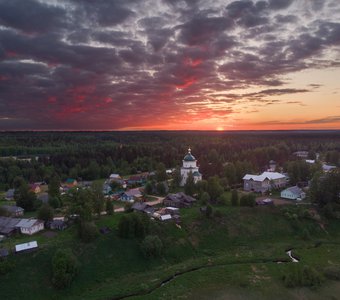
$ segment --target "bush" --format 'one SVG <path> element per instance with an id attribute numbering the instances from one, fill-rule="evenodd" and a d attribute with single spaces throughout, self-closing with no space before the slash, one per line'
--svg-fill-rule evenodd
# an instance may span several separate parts
<path id="1" fill-rule="evenodd" d="M 145 236 L 149 231 L 150 220 L 149 219 L 146 215 L 139 213 L 134 213 L 127 215 L 123 215 L 118 224 L 118 235 L 123 238 L 133 238 L 135 237 L 140 238 L 144 238 Z"/>
<path id="2" fill-rule="evenodd" d="M 124 212 L 129 213 L 131 213 L 133 211 L 132 207 L 132 203 L 128 202 L 126 204 L 125 202 L 124 208 Z"/>
<path id="3" fill-rule="evenodd" d="M 234 206 L 238 206 L 239 204 L 238 193 L 236 189 L 234 189 L 232 190 L 231 201 L 231 205 Z"/>
<path id="4" fill-rule="evenodd" d="M 49 221 L 53 219 L 54 213 L 53 209 L 50 205 L 46 204 L 43 204 L 39 209 L 37 213 L 38 220 L 39 219 L 40 219 L 46 222 L 47 221 Z"/>
<path id="5" fill-rule="evenodd" d="M 229 199 L 228 195 L 224 194 L 220 195 L 217 199 L 217 203 L 220 205 L 230 205 L 229 200 Z"/>
<path id="6" fill-rule="evenodd" d="M 77 274 L 78 266 L 77 260 L 76 258 L 69 249 L 59 249 L 55 254 L 52 259 L 52 282 L 55 288 L 62 289 L 70 286 L 72 281 Z"/>
<path id="7" fill-rule="evenodd" d="M 214 213 L 214 217 L 217 218 L 221 218 L 223 215 L 221 211 L 219 210 L 215 210 Z"/>
<path id="8" fill-rule="evenodd" d="M 336 280 L 339 281 L 340 279 L 340 266 L 338 265 L 332 265 L 334 266 L 330 266 L 326 268 L 325 267 L 324 273 L 325 277 L 332 280 Z"/>
<path id="9" fill-rule="evenodd" d="M 200 197 L 200 204 L 202 205 L 206 205 L 210 200 L 210 196 L 207 192 L 203 192 Z"/>
<path id="10" fill-rule="evenodd" d="M 298 265 L 294 264 L 289 268 L 282 278 L 285 286 L 288 287 L 301 287 L 305 286 L 314 287 L 320 286 L 322 284 L 323 278 L 321 274 L 319 273 L 313 268 L 307 265 L 301 266 L 303 265 Z"/>
<path id="11" fill-rule="evenodd" d="M 83 221 L 79 223 L 79 235 L 80 239 L 84 242 L 90 242 L 94 240 L 95 240 L 98 235 L 98 229 L 96 225 L 92 222 Z"/>
<path id="12" fill-rule="evenodd" d="M 240 201 L 240 206 L 245 206 L 254 207 L 256 204 L 256 197 L 253 193 L 249 193 L 251 194 L 243 195 L 241 196 Z"/>
<path id="13" fill-rule="evenodd" d="M 148 258 L 155 257 L 160 257 L 163 251 L 163 244 L 159 237 L 155 235 L 149 235 L 145 237 L 145 238 L 142 242 L 140 248 L 141 246 L 141 251 L 143 252 L 144 256 Z"/>
<path id="14" fill-rule="evenodd" d="M 112 201 L 108 199 L 106 202 L 106 211 L 107 215 L 113 215 L 114 211 L 114 207 Z"/>
<path id="15" fill-rule="evenodd" d="M 213 212 L 212 206 L 211 205 L 207 205 L 205 213 L 205 216 L 208 218 L 210 218 Z"/>

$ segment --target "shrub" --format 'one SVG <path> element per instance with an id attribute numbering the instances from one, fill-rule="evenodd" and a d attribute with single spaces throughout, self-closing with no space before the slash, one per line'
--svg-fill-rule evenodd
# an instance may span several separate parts
<path id="1" fill-rule="evenodd" d="M 223 214 L 222 213 L 220 210 L 215 210 L 214 213 L 214 217 L 219 218 L 221 218 Z"/>
<path id="2" fill-rule="evenodd" d="M 212 205 L 207 205 L 206 209 L 205 214 L 207 218 L 210 218 L 213 212 L 213 210 L 211 206 Z"/>
<path id="3" fill-rule="evenodd" d="M 37 213 L 38 219 L 40 219 L 46 222 L 47 221 L 49 221 L 53 219 L 54 213 L 53 209 L 50 205 L 46 204 L 43 204 L 39 209 Z"/>
<path id="4" fill-rule="evenodd" d="M 234 206 L 238 206 L 239 202 L 239 200 L 238 193 L 236 189 L 234 189 L 232 190 L 231 201 L 231 205 Z"/>
<path id="5" fill-rule="evenodd" d="M 76 258 L 69 249 L 59 249 L 55 254 L 52 259 L 52 282 L 55 288 L 62 289 L 70 286 L 71 283 L 77 273 L 78 267 L 77 259 Z"/>
<path id="6" fill-rule="evenodd" d="M 253 193 L 249 193 L 251 194 L 243 195 L 241 196 L 240 201 L 240 206 L 245 206 L 254 207 L 256 204 L 256 197 Z"/>
<path id="7" fill-rule="evenodd" d="M 160 257 L 163 251 L 163 244 L 159 237 L 155 235 L 149 235 L 145 237 L 145 238 L 142 242 L 140 248 L 141 246 L 141 251 L 143 252 L 144 256 L 148 258 L 155 257 Z"/>
<path id="8" fill-rule="evenodd" d="M 285 286 L 288 287 L 301 287 L 306 286 L 313 287 L 320 286 L 323 280 L 323 276 L 319 273 L 313 268 L 307 265 L 301 266 L 303 265 L 298 265 L 294 264 L 289 268 L 283 276 L 282 278 Z"/>
<path id="9" fill-rule="evenodd" d="M 324 273 L 325 277 L 332 280 L 340 280 L 340 266 L 338 265 L 332 265 L 334 266 L 330 266 L 326 268 L 325 267 Z"/>
<path id="10" fill-rule="evenodd" d="M 132 207 L 132 203 L 128 202 L 126 204 L 125 202 L 124 208 L 124 212 L 129 213 L 133 211 Z"/>
<path id="11" fill-rule="evenodd" d="M 150 220 L 149 219 L 146 215 L 138 213 L 134 213 L 127 215 L 123 215 L 118 224 L 118 235 L 123 238 L 133 238 L 135 237 L 140 238 L 144 238 L 145 236 L 149 231 Z"/>
<path id="12" fill-rule="evenodd" d="M 98 235 L 98 229 L 96 225 L 92 222 L 89 222 L 83 221 L 79 223 L 79 236 L 83 242 L 90 242 L 94 240 Z"/>
<path id="13" fill-rule="evenodd" d="M 107 215 L 112 215 L 114 212 L 114 207 L 112 201 L 108 199 L 106 202 L 106 209 Z"/>

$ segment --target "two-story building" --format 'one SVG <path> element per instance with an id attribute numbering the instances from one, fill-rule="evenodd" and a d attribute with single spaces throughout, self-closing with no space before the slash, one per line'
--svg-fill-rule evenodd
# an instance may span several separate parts
<path id="1" fill-rule="evenodd" d="M 264 172 L 260 175 L 257 175 L 247 174 L 243 177 L 244 183 L 244 190 L 247 191 L 251 191 L 264 193 L 265 192 L 273 189 L 277 189 L 285 187 L 287 183 L 287 177 L 284 175 L 280 173 L 274 172 Z"/>

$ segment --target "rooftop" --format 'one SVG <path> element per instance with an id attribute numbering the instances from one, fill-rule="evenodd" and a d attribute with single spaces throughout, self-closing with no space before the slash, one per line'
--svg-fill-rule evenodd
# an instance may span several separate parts
<path id="1" fill-rule="evenodd" d="M 246 174 L 243 178 L 243 180 L 251 180 L 251 179 L 255 181 L 259 181 L 261 182 L 265 180 L 266 179 L 273 180 L 286 178 L 286 176 L 280 173 L 276 172 L 264 172 L 260 175 L 258 175 Z"/>
<path id="2" fill-rule="evenodd" d="M 189 147 L 188 152 L 184 158 L 183 160 L 186 161 L 196 161 L 195 157 L 191 154 L 191 150 Z"/>

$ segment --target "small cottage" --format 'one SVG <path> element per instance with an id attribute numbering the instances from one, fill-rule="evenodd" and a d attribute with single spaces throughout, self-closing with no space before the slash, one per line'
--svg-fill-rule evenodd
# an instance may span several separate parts
<path id="1" fill-rule="evenodd" d="M 306 196 L 305 192 L 303 192 L 303 190 L 297 186 L 293 186 L 286 189 L 281 192 L 281 198 L 295 200 L 301 200 L 305 198 Z"/>
<path id="2" fill-rule="evenodd" d="M 19 228 L 21 233 L 31 235 L 36 233 L 44 229 L 44 222 L 40 220 L 34 219 L 23 219 L 15 226 L 18 228 Z"/>
<path id="3" fill-rule="evenodd" d="M 120 196 L 120 200 L 122 201 L 126 201 L 133 202 L 134 200 L 138 200 L 138 199 L 142 198 L 142 194 L 139 188 L 134 188 L 136 189 L 131 189 L 125 192 Z"/>
<path id="4" fill-rule="evenodd" d="M 164 198 L 163 203 L 164 205 L 176 208 L 191 207 L 196 201 L 196 199 L 190 196 L 189 196 L 182 192 L 178 192 L 180 193 L 173 194 L 169 194 Z"/>
<path id="5" fill-rule="evenodd" d="M 20 207 L 12 205 L 3 205 L 2 208 L 7 212 L 8 216 L 17 217 L 22 216 L 24 213 L 24 209 Z"/>

